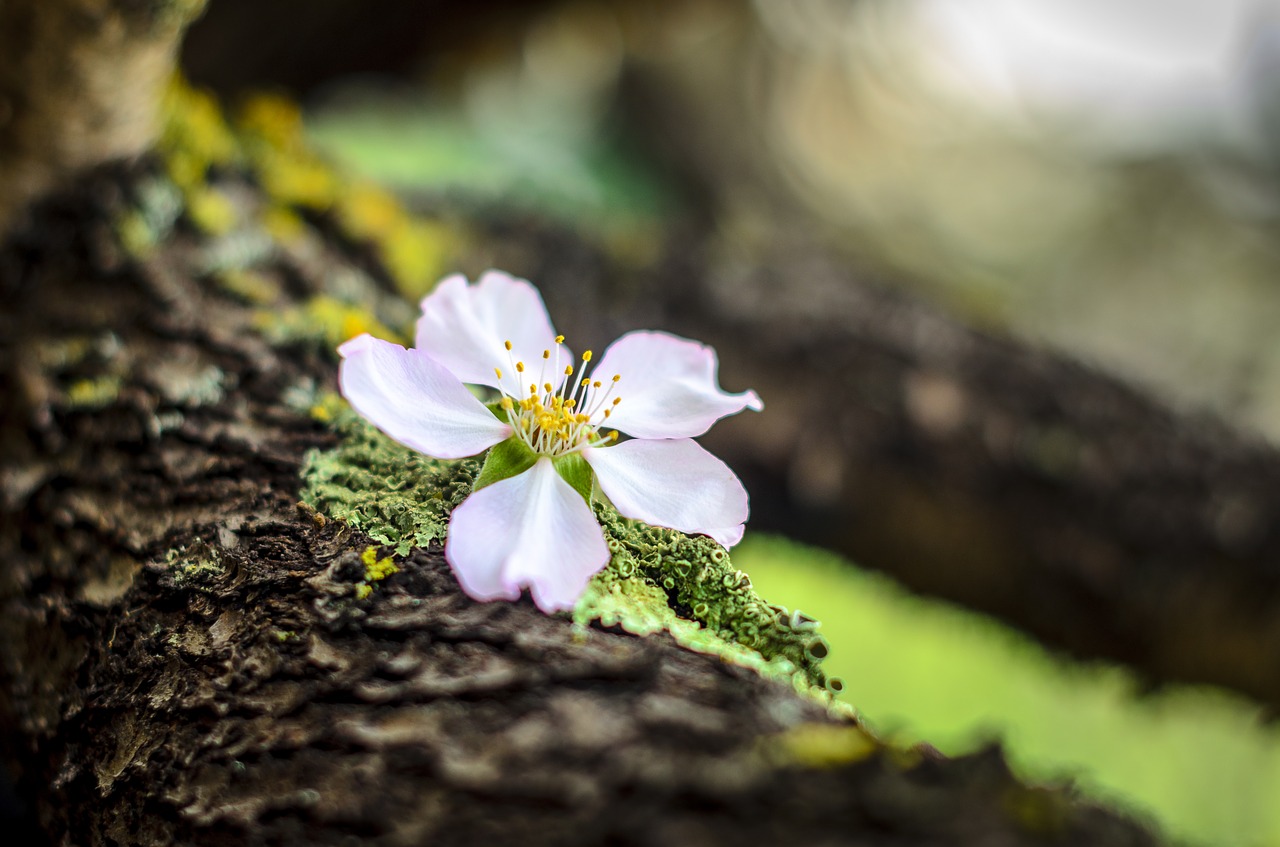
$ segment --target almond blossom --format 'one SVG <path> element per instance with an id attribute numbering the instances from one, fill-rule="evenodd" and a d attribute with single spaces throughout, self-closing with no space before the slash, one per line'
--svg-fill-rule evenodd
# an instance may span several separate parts
<path id="1" fill-rule="evenodd" d="M 545 612 L 571 608 L 611 555 L 589 503 L 596 485 L 623 516 L 693 534 L 706 534 L 727 548 L 740 541 L 748 514 L 748 495 L 733 471 L 693 440 L 720 418 L 764 405 L 753 390 L 731 395 L 718 386 L 716 353 L 708 346 L 662 332 L 628 332 L 608 347 L 595 365 L 589 349 L 576 358 L 555 331 L 539 293 L 531 283 L 496 270 L 484 273 L 475 285 L 460 275 L 446 277 L 423 301 L 413 349 L 362 334 L 341 346 L 340 389 L 353 408 L 395 441 L 437 459 L 458 459 L 490 451 L 472 494 L 452 512 L 444 554 L 464 590 L 476 600 L 517 599 L 525 586 Z M 487 387 L 498 398 L 486 406 L 467 385 Z"/>

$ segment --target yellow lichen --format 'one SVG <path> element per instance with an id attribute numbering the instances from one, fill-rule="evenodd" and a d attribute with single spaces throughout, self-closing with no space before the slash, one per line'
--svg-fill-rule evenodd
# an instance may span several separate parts
<path id="1" fill-rule="evenodd" d="M 415 300 L 427 293 L 442 274 L 451 259 L 458 236 L 448 227 L 440 223 L 410 216 L 391 193 L 369 182 L 359 181 L 350 186 L 336 201 L 334 212 L 341 227 L 352 238 L 372 243 L 400 292 L 408 299 Z"/>
<path id="2" fill-rule="evenodd" d="M 859 726 L 847 724 L 804 723 L 780 734 L 764 738 L 761 743 L 761 753 L 776 766 L 797 766 L 807 768 L 834 768 L 864 760 L 884 749 L 884 745 Z"/>
<path id="3" fill-rule="evenodd" d="M 223 290 L 249 305 L 264 306 L 271 305 L 279 300 L 282 294 L 280 284 L 272 277 L 254 270 L 237 268 L 230 268 L 217 272 L 213 277 Z"/>
<path id="4" fill-rule="evenodd" d="M 231 165 L 238 158 L 238 144 L 215 99 L 210 93 L 192 87 L 180 76 L 174 76 L 162 100 L 163 125 L 158 145 L 170 177 L 178 186 L 186 190 L 204 186 L 210 166 Z"/>
<path id="5" fill-rule="evenodd" d="M 225 235 L 235 227 L 237 220 L 235 208 L 228 198 L 216 189 L 200 186 L 189 189 L 186 196 L 187 214 L 194 225 L 203 232 L 209 235 Z"/>
<path id="6" fill-rule="evenodd" d="M 83 410 L 96 410 L 111 404 L 118 396 L 122 386 L 122 379 L 116 375 L 105 375 L 97 377 L 81 379 L 71 384 L 66 391 L 67 401 L 72 407 Z"/>
<path id="7" fill-rule="evenodd" d="M 275 343 L 313 342 L 332 350 L 351 338 L 366 332 L 378 337 L 404 342 L 400 335 L 387 327 L 366 309 L 349 304 L 327 295 L 318 295 L 301 305 L 281 312 L 265 311 L 256 316 L 256 327 Z"/>
<path id="8" fill-rule="evenodd" d="M 399 571 L 399 567 L 395 564 L 393 556 L 389 556 L 379 559 L 377 555 L 379 549 L 372 545 L 365 548 L 361 555 L 361 560 L 365 567 L 365 580 L 370 582 L 379 581 Z"/>

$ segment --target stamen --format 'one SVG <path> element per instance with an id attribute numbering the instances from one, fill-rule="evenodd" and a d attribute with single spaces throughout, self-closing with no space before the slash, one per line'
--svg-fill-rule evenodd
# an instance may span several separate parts
<path id="1" fill-rule="evenodd" d="M 509 353 L 513 347 L 511 340 L 505 340 L 504 343 L 505 348 Z"/>
<path id="2" fill-rule="evenodd" d="M 544 360 L 549 359 L 550 357 L 550 350 L 544 350 L 542 356 Z"/>
<path id="3" fill-rule="evenodd" d="M 516 369 L 518 373 L 523 373 L 525 368 L 524 363 L 522 362 L 516 362 Z"/>
<path id="4" fill-rule="evenodd" d="M 591 350 L 587 350 L 582 354 L 582 358 L 584 362 L 590 362 L 593 354 Z"/>
<path id="5" fill-rule="evenodd" d="M 500 368 L 495 367 L 494 370 L 497 378 L 500 382 L 503 378 L 503 374 Z"/>
<path id="6" fill-rule="evenodd" d="M 557 335 L 555 339 L 555 344 L 563 344 L 565 337 L 562 335 Z"/>

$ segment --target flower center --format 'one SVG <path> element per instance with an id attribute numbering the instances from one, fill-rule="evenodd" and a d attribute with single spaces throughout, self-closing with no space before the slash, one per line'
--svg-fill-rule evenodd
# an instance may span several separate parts
<path id="1" fill-rule="evenodd" d="M 511 341 L 504 342 L 508 361 L 513 371 L 514 391 L 501 368 L 494 368 L 503 396 L 500 402 L 510 424 L 519 436 L 535 453 L 555 458 L 586 447 L 615 441 L 619 436 L 616 430 L 605 434 L 600 431 L 622 398 L 612 393 L 621 378 L 617 373 L 607 382 L 591 379 L 586 372 L 592 357 L 590 349 L 584 352 L 578 365 L 559 365 L 564 336 L 557 336 L 555 351 L 544 350 L 538 377 L 533 381 L 529 370 L 523 361 L 514 361 Z M 555 383 L 548 376 L 554 375 Z"/>

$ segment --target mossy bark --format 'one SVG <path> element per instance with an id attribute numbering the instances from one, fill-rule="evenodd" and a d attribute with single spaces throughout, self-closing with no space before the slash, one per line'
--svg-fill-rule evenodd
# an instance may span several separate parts
<path id="1" fill-rule="evenodd" d="M 1147 844 L 1153 838 L 1136 825 L 1056 791 L 1027 788 L 1010 775 L 997 750 L 957 760 L 890 748 L 795 688 L 677 645 L 663 634 L 645 638 L 542 614 L 528 602 L 478 604 L 461 595 L 435 543 L 384 566 L 387 554 L 359 532 L 298 504 L 306 451 L 333 447 L 338 436 L 296 399 L 334 381 L 330 349 L 303 334 L 281 344 L 262 332 L 262 301 L 276 313 L 361 281 L 372 309 L 393 293 L 366 253 L 317 217 L 284 240 L 270 240 L 264 223 L 210 237 L 195 230 L 189 212 L 134 256 L 123 251 L 120 221 L 155 204 L 155 171 L 89 177 L 72 194 L 44 203 L 0 253 L 0 293 L 9 305 L 0 318 L 0 465 L 3 469 L 0 538 L 0 715 L 10 760 L 49 840 L 56 844 L 717 844 L 814 842 L 860 844 Z M 230 171 L 216 188 L 246 221 L 271 203 Z M 228 285 L 225 242 L 262 244 L 238 254 L 236 285 Z M 381 577 L 369 592 L 370 560 Z"/>

